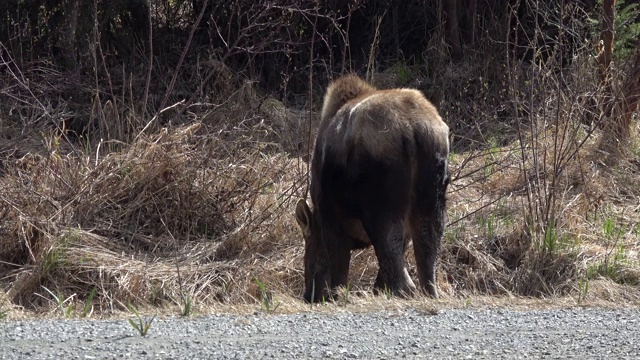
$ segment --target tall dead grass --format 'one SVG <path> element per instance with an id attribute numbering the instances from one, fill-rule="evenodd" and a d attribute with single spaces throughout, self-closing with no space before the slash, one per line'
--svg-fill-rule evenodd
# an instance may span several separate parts
<path id="1" fill-rule="evenodd" d="M 199 302 L 211 297 L 232 301 L 246 300 L 245 287 L 237 285 L 241 278 L 268 277 L 262 269 L 249 266 L 250 262 L 262 257 L 267 258 L 292 247 L 293 233 L 289 221 L 283 217 L 292 197 L 301 185 L 297 176 L 299 163 L 285 154 L 264 151 L 258 146 L 243 146 L 241 140 L 226 141 L 223 131 L 210 133 L 201 122 L 192 125 L 161 131 L 157 135 L 143 137 L 124 150 L 103 156 L 62 154 L 55 148 L 50 148 L 48 156 L 30 154 L 5 165 L 1 195 L 5 205 L 0 242 L 2 264 L 11 283 L 9 297 L 18 304 L 31 307 L 39 305 L 33 295 L 46 286 L 66 293 L 87 294 L 91 286 L 98 286 L 103 305 L 131 301 L 178 301 L 177 267 L 185 285 L 182 289 Z M 298 271 L 290 264 L 283 272 L 291 274 Z"/>
<path id="2" fill-rule="evenodd" d="M 258 284 L 266 286 L 270 297 L 298 298 L 303 289 L 302 240 L 291 214 L 294 202 L 306 193 L 309 149 L 313 143 L 316 115 L 291 108 L 268 96 L 261 96 L 253 84 L 216 61 L 211 82 L 197 87 L 212 90 L 186 105 L 177 97 L 165 97 L 170 104 L 153 116 L 137 102 L 130 75 L 112 79 L 117 89 L 93 89 L 83 104 L 62 100 L 64 92 L 92 87 L 75 78 L 58 90 L 64 76 L 42 64 L 30 69 L 31 73 L 8 72 L 0 75 L 0 85 L 11 100 L 0 104 L 4 115 L 0 117 L 0 294 L 7 295 L 0 302 L 37 310 L 56 306 L 45 288 L 81 304 L 95 287 L 94 307 L 103 314 L 126 309 L 127 303 L 163 306 L 191 299 L 195 307 L 261 303 L 265 295 Z M 640 279 L 640 161 L 640 144 L 634 139 L 622 153 L 606 153 L 601 145 L 602 95 L 588 48 L 581 48 L 570 65 L 554 63 L 553 52 L 546 61 L 506 61 L 515 58 L 499 39 L 504 33 L 489 31 L 490 39 L 460 64 L 451 64 L 437 35 L 428 51 L 432 61 L 423 67 L 404 64 L 396 69 L 411 70 L 414 82 L 430 93 L 452 129 L 451 184 L 449 196 L 449 219 L 440 259 L 438 284 L 445 298 L 484 296 L 556 297 L 570 295 L 581 303 L 586 297 L 638 303 Z M 350 276 L 350 291 L 366 300 L 378 269 L 373 249 L 354 251 Z M 65 127 L 69 119 L 86 119 L 84 131 Z M 392 72 L 385 74 L 389 87 L 408 80 Z M 408 254 L 410 272 L 416 277 L 411 245 Z M 310 97 L 306 109 L 319 101 Z M 193 75 L 202 70 L 193 65 Z M 534 37 L 529 48 L 536 49 Z"/>

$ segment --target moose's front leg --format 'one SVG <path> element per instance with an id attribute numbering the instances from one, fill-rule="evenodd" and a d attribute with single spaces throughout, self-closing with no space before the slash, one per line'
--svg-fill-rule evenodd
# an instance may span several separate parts
<path id="1" fill-rule="evenodd" d="M 335 296 L 335 288 L 342 286 L 346 286 L 348 282 L 348 276 L 350 263 L 351 249 L 347 239 L 339 239 L 336 244 L 332 244 L 330 251 L 332 263 L 331 264 L 331 284 L 332 296 Z"/>

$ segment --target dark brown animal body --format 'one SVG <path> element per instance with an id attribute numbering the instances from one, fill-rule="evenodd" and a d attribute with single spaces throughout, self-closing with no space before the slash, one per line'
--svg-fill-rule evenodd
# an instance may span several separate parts
<path id="1" fill-rule="evenodd" d="M 406 270 L 404 254 L 408 238 L 413 240 L 420 286 L 430 295 L 436 297 L 436 261 L 446 219 L 445 196 L 448 180 L 447 159 L 449 151 L 448 126 L 443 122 L 436 109 L 419 91 L 410 89 L 377 90 L 356 76 L 348 75 L 333 81 L 326 92 L 311 168 L 311 192 L 313 211 L 303 199 L 297 203 L 296 217 L 305 238 L 305 300 L 314 302 L 332 297 L 332 289 L 347 284 L 351 250 L 373 245 L 380 266 L 375 287 L 389 290 L 395 295 L 406 295 L 414 292 L 415 286 Z"/>

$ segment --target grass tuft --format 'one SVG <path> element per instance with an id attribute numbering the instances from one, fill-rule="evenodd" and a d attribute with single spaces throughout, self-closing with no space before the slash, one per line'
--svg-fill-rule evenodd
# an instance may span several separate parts
<path id="1" fill-rule="evenodd" d="M 135 316 L 135 321 L 132 319 L 128 319 L 129 324 L 138 332 L 140 336 L 145 336 L 147 335 L 152 323 L 155 318 L 155 316 L 149 319 L 144 318 L 140 316 L 138 311 L 130 302 L 127 306 L 128 310 Z"/>

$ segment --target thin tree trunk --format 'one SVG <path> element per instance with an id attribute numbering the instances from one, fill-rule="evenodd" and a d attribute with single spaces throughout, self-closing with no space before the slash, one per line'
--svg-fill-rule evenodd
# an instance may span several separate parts
<path id="1" fill-rule="evenodd" d="M 615 0 L 604 0 L 603 5 L 603 14 L 601 34 L 600 40 L 602 48 L 600 49 L 599 62 L 599 71 L 602 81 L 606 86 L 610 87 L 610 67 L 612 60 L 612 56 L 614 36 L 614 32 L 615 4 Z"/>
<path id="2" fill-rule="evenodd" d="M 79 0 L 67 0 L 64 5 L 64 12 L 63 17 L 64 25 L 64 29 L 60 43 L 63 53 L 65 67 L 70 70 L 75 68 L 77 64 L 76 58 L 77 54 L 77 49 L 76 36 L 78 21 Z"/>
<path id="3" fill-rule="evenodd" d="M 393 36 L 395 49 L 395 57 L 399 59 L 401 53 L 400 49 L 400 45 L 398 23 L 398 5 L 399 1 L 393 1 L 392 6 L 392 10 L 393 32 Z"/>
<path id="4" fill-rule="evenodd" d="M 466 10 L 466 16 L 465 21 L 468 22 L 465 27 L 467 30 L 465 36 L 464 43 L 473 46 L 475 39 L 476 33 L 475 35 L 476 25 L 476 18 L 477 0 L 466 0 L 465 4 Z"/>
<path id="5" fill-rule="evenodd" d="M 444 0 L 444 5 L 443 9 L 445 13 L 446 31 L 447 40 L 450 47 L 450 53 L 451 59 L 455 62 L 462 60 L 463 53 L 460 36 L 457 7 L 457 0 Z"/>
<path id="6" fill-rule="evenodd" d="M 630 136 L 632 114 L 637 110 L 640 99 L 640 42 L 638 40 L 631 70 L 622 88 L 622 97 L 616 106 L 617 106 L 617 110 L 615 114 L 617 122 L 616 124 L 617 132 L 621 139 L 628 139 Z"/>
<path id="7" fill-rule="evenodd" d="M 621 127 L 621 123 L 617 118 L 617 113 L 616 102 L 613 89 L 612 80 L 611 68 L 614 38 L 615 0 L 603 0 L 603 11 L 601 27 L 600 46 L 598 60 L 598 68 L 601 84 L 601 90 L 603 94 L 601 108 L 604 114 L 604 120 L 603 127 L 605 130 L 601 145 L 612 150 L 619 148 L 620 144 L 623 143 L 627 136 Z"/>

